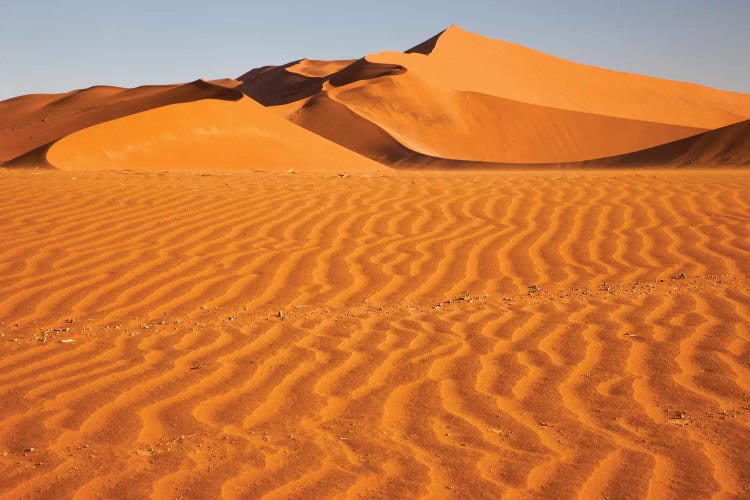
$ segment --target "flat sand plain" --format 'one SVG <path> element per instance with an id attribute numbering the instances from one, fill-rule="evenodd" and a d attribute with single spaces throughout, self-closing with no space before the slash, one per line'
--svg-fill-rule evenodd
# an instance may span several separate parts
<path id="1" fill-rule="evenodd" d="M 2 498 L 183 497 L 463 497 L 706 498 L 750 497 L 750 171 L 721 169 L 681 171 L 651 170 L 502 172 L 270 173 L 217 174 L 0 170 L 0 488 Z"/>

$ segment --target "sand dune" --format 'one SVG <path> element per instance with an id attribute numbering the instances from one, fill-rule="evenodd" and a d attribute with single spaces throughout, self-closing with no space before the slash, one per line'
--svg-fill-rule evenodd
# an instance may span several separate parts
<path id="1" fill-rule="evenodd" d="M 37 146 L 5 164 L 10 167 L 48 165 L 66 170 L 97 170 L 120 169 L 151 170 L 213 170 L 306 169 L 347 171 L 380 170 L 382 166 L 293 124 L 246 97 L 236 89 L 240 82 L 228 79 L 209 82 L 200 81 L 180 86 L 148 87 L 127 90 L 110 87 L 88 89 L 60 97 L 31 96 L 4 103 L 16 121 L 20 116 L 37 121 L 21 131 L 11 130 L 9 134 L 35 133 L 27 142 L 8 143 L 17 148 Z"/>
<path id="2" fill-rule="evenodd" d="M 436 89 L 427 81 L 415 76 L 407 74 L 393 78 L 386 78 L 376 83 L 358 81 L 356 85 L 348 85 L 346 80 L 340 88 L 331 88 L 326 93 L 326 97 L 344 106 L 355 115 L 381 129 L 401 145 L 418 154 L 452 160 L 505 163 L 533 163 L 566 162 L 611 155 L 613 151 L 626 152 L 641 149 L 644 144 L 660 144 L 705 131 L 701 129 L 623 119 L 543 107 L 476 93 Z M 319 117 L 315 115 L 319 108 L 304 105 L 289 119 L 321 134 L 317 121 L 323 123 L 332 133 L 322 135 L 345 146 L 349 143 L 348 135 L 353 135 L 347 119 L 337 122 L 328 115 Z M 353 149 L 374 159 L 396 157 L 399 163 L 409 163 L 409 156 L 398 156 L 393 147 L 374 156 L 367 148 Z M 337 74 L 329 83 L 336 85 Z"/>
<path id="3" fill-rule="evenodd" d="M 522 46 L 481 36 L 454 26 L 438 35 L 434 48 L 428 54 L 387 52 L 370 56 L 375 63 L 386 59 L 393 63 L 401 64 L 444 87 L 504 97 L 512 100 L 556 108 L 652 122 L 666 123 L 701 128 L 716 128 L 736 122 L 750 115 L 750 95 L 723 91 L 693 84 L 619 72 L 581 64 L 551 56 Z"/>
<path id="4" fill-rule="evenodd" d="M 726 166 L 741 166 L 750 165 L 750 121 L 745 121 L 645 150 L 614 157 L 596 160 L 590 163 L 601 166 L 673 166 L 711 165 Z"/>
<path id="5" fill-rule="evenodd" d="M 496 498 L 502 495 L 545 497 L 745 497 L 749 490 L 750 383 L 749 176 L 746 172 L 615 173 L 392 173 L 381 176 L 261 173 L 222 175 L 0 171 L 2 230 L 0 255 L 0 492 L 7 497 L 115 496 L 126 490 L 131 496 L 256 497 L 406 496 Z"/>
<path id="6" fill-rule="evenodd" d="M 96 125 L 69 135 L 52 145 L 45 154 L 46 160 L 53 166 L 66 170 L 132 169 L 137 170 L 268 170 L 311 169 L 344 172 L 367 170 L 378 171 L 384 167 L 292 124 L 246 97 L 238 101 L 210 99 L 165 106 Z"/>
<path id="7" fill-rule="evenodd" d="M 504 164 L 536 164 L 583 161 L 639 151 L 750 118 L 750 95 L 713 90 L 702 86 L 616 72 L 570 62 L 512 44 L 482 37 L 453 27 L 405 53 L 383 52 L 355 61 L 299 63 L 255 70 L 241 76 L 243 92 L 265 105 L 272 106 L 298 124 L 370 158 L 393 165 L 439 164 L 439 160 Z M 379 139 L 375 142 L 363 141 L 358 132 L 366 129 Z M 306 64 L 323 69 L 311 72 L 293 70 Z M 347 108 L 331 105 L 330 99 Z"/>
<path id="8" fill-rule="evenodd" d="M 367 159 L 338 151 L 334 154 L 353 164 L 371 164 L 368 159 L 392 166 L 474 167 L 579 163 L 646 150 L 750 119 L 750 96 L 684 83 L 612 71 L 567 61 L 503 41 L 486 38 L 454 26 L 406 52 L 380 52 L 355 60 L 328 61 L 301 59 L 284 65 L 256 68 L 237 78 L 177 85 L 139 87 L 133 90 L 99 86 L 66 94 L 25 96 L 0 102 L 0 161 L 12 166 L 44 164 L 49 147 L 64 137 L 107 122 L 176 104 L 194 103 L 207 99 L 239 101 L 243 93 L 289 121 L 325 138 L 318 149 L 309 138 L 301 142 L 315 150 L 304 156 L 290 140 L 289 154 L 283 161 L 309 156 L 298 166 L 308 168 L 333 150 L 329 140 Z M 232 106 L 206 103 L 182 108 L 231 108 L 236 115 L 215 160 L 207 151 L 185 150 L 183 156 L 173 156 L 167 147 L 154 158 L 138 160 L 138 166 L 162 164 L 167 168 L 239 168 L 242 161 L 247 169 L 266 168 L 253 163 L 254 158 L 267 165 L 282 149 L 278 140 L 231 145 L 230 136 L 239 141 L 240 110 L 246 110 L 247 129 L 264 129 L 259 110 L 248 105 Z M 88 147 L 78 155 L 68 147 L 66 158 L 98 158 L 91 153 L 92 143 L 79 139 L 66 141 Z M 161 136 L 181 135 L 165 126 L 177 122 L 159 119 Z M 133 133 L 138 148 L 155 139 L 143 137 L 147 128 Z M 128 138 L 116 133 L 118 144 L 108 144 L 122 152 Z M 288 127 L 284 130 L 292 137 L 310 137 Z M 280 140 L 279 130 L 263 132 Z M 104 140 L 104 135 L 88 132 L 84 135 Z M 187 156 L 196 159 L 190 165 L 179 160 Z M 255 153 L 238 153 L 252 144 Z M 272 129 L 282 126 L 270 117 Z M 331 168 L 323 163 L 315 164 L 318 169 Z"/>
<path id="9" fill-rule="evenodd" d="M 146 86 L 130 89 L 114 87 L 94 87 L 64 94 L 23 96 L 0 102 L 0 163 L 14 159 L 51 143 L 78 130 L 106 121 L 166 105 L 205 99 L 240 100 L 242 93 L 232 88 L 238 84 L 228 80 L 220 80 L 215 83 L 199 80 L 191 83 L 180 85 Z M 39 154 L 29 156 L 28 161 L 40 161 Z"/>

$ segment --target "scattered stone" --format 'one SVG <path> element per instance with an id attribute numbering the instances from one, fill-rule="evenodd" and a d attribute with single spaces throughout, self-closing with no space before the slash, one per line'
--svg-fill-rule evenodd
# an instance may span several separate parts
<path id="1" fill-rule="evenodd" d="M 674 413 L 672 417 L 668 419 L 670 423 L 680 426 L 684 426 L 689 425 L 693 423 L 692 419 L 688 417 L 686 413 L 682 411 Z"/>
<path id="2" fill-rule="evenodd" d="M 672 277 L 673 280 L 682 280 L 686 279 L 686 275 L 683 273 L 680 274 Z"/>

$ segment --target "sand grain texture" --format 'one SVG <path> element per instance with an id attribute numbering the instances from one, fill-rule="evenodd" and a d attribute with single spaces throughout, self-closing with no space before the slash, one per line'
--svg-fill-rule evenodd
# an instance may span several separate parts
<path id="1" fill-rule="evenodd" d="M 266 173 L 221 175 L 0 170 L 0 384 L 0 494 L 4 499 L 114 496 L 270 498 L 377 497 L 487 498 L 510 497 L 747 497 L 750 493 L 750 277 L 750 174 L 743 171 L 483 173 L 294 174 Z"/>

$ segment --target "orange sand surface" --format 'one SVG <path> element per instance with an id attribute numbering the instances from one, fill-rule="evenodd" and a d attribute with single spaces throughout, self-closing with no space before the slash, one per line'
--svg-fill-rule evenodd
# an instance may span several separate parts
<path id="1" fill-rule="evenodd" d="M 113 497 L 199 498 L 458 497 L 706 498 L 750 497 L 750 171 L 722 169 L 681 171 L 363 172 L 156 173 L 0 169 L 0 496 L 10 498 Z"/>
<path id="2" fill-rule="evenodd" d="M 62 94 L 42 94 L 21 96 L 0 102 L 0 163 L 11 160 L 45 146 L 69 134 L 96 124 L 162 106 L 204 99 L 239 100 L 243 93 L 232 89 L 238 83 L 231 80 L 219 80 L 211 82 L 198 80 L 184 85 L 155 85 L 126 89 L 117 87 L 97 86 Z"/>
<path id="3" fill-rule="evenodd" d="M 157 170 L 195 170 L 207 165 L 222 171 L 233 170 L 272 169 L 286 171 L 292 168 L 307 169 L 325 165 L 334 172 L 341 169 L 374 171 L 385 170 L 384 166 L 357 154 L 295 125 L 246 96 L 236 101 L 206 99 L 160 107 L 89 127 L 67 136 L 52 145 L 46 153 L 46 160 L 56 168 L 95 170 L 108 169 Z"/>

